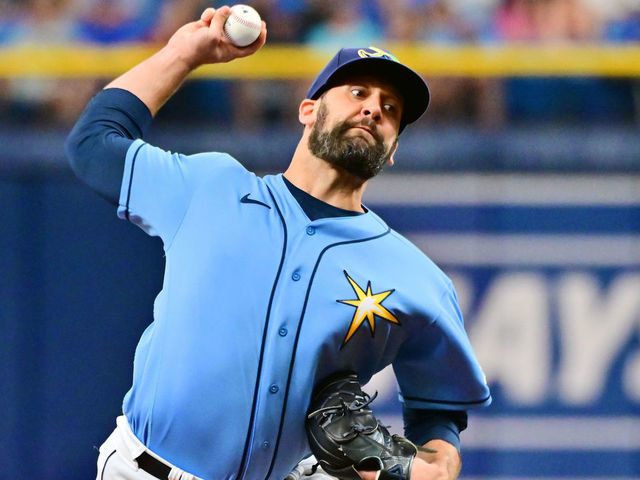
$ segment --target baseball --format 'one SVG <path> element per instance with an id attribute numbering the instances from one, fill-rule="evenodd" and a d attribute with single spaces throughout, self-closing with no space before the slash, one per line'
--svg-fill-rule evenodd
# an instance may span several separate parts
<path id="1" fill-rule="evenodd" d="M 231 43 L 239 47 L 244 47 L 249 45 L 255 41 L 259 36 L 261 31 L 261 17 L 255 9 L 247 5 L 239 4 L 231 7 L 231 13 L 224 25 L 224 33 Z"/>

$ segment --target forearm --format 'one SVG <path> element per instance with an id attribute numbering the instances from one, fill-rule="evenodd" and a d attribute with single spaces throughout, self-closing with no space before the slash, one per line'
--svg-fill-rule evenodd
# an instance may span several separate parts
<path id="1" fill-rule="evenodd" d="M 417 455 L 413 460 L 409 476 L 410 480 L 453 480 L 457 479 L 461 468 L 461 461 L 459 452 L 453 445 L 443 440 L 434 439 L 425 444 L 424 448 L 430 451 L 424 451 L 420 450 Z M 378 480 L 379 476 L 379 472 L 375 471 L 360 471 L 359 474 L 363 480 Z"/>
<path id="2" fill-rule="evenodd" d="M 457 449 L 452 445 L 445 441 L 436 439 L 428 442 L 424 445 L 425 448 L 433 451 L 433 453 L 420 451 L 414 462 L 411 476 L 411 480 L 431 480 L 440 479 L 453 480 L 457 479 L 461 468 L 461 458 Z M 431 467 L 427 472 L 422 462 L 427 464 Z"/>
<path id="3" fill-rule="evenodd" d="M 186 57 L 173 44 L 168 44 L 155 54 L 111 82 L 104 89 L 119 88 L 131 92 L 145 104 L 153 116 L 179 88 L 193 68 Z"/>
<path id="4" fill-rule="evenodd" d="M 178 30 L 161 50 L 108 84 L 104 91 L 97 95 L 87 107 L 67 139 L 66 149 L 70 164 L 76 174 L 96 191 L 113 203 L 117 203 L 126 153 L 133 140 L 142 136 L 151 119 L 180 86 L 191 72 L 200 65 L 225 62 L 250 55 L 263 46 L 266 40 L 266 25 L 263 21 L 260 37 L 251 45 L 243 48 L 234 47 L 223 35 L 223 26 L 230 13 L 229 6 L 217 9 L 209 8 L 204 11 L 199 20 L 186 24 Z"/>
<path id="5" fill-rule="evenodd" d="M 266 25 L 263 21 L 260 37 L 251 45 L 241 48 L 232 45 L 223 34 L 223 26 L 230 13 L 229 7 L 225 6 L 218 9 L 208 8 L 203 12 L 200 19 L 182 26 L 171 38 L 165 47 L 149 58 L 131 69 L 110 83 L 106 88 L 120 88 L 128 91 L 140 98 L 153 116 L 177 90 L 192 71 L 202 65 L 228 62 L 237 58 L 245 57 L 254 53 L 263 46 L 266 40 Z"/>
<path id="6" fill-rule="evenodd" d="M 430 480 L 434 478 L 451 479 L 457 478 L 461 465 L 459 452 L 460 444 L 460 434 L 467 426 L 467 412 L 460 410 L 441 410 L 412 408 L 403 403 L 403 416 L 406 437 L 417 445 L 423 445 L 437 453 L 430 454 L 421 451 L 415 461 L 418 471 L 420 466 L 425 467 L 421 462 L 428 462 L 431 472 L 420 476 L 412 474 L 411 480 Z"/>

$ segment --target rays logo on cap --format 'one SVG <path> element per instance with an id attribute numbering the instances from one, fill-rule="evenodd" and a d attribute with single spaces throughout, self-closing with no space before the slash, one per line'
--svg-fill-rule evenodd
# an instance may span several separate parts
<path id="1" fill-rule="evenodd" d="M 374 57 L 380 57 L 395 61 L 399 63 L 399 60 L 395 56 L 388 52 L 382 49 L 372 46 L 367 49 L 359 49 L 358 54 L 361 58 Z"/>

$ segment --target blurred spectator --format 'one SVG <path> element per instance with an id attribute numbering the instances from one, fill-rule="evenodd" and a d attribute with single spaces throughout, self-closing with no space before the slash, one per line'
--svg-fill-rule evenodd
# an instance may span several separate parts
<path id="1" fill-rule="evenodd" d="M 470 24 L 466 23 L 464 18 L 453 11 L 448 0 L 424 0 L 413 2 L 418 8 L 413 11 L 420 20 L 416 40 L 423 42 L 434 44 L 451 44 L 467 42 L 470 43 L 475 41 L 477 36 Z"/>
<path id="2" fill-rule="evenodd" d="M 9 45 L 15 42 L 19 30 L 21 18 L 24 14 L 24 5 L 18 3 L 10 0 L 0 0 L 0 47 Z M 10 83 L 7 79 L 0 78 L 0 120 L 4 120 L 9 115 L 11 103 L 10 87 Z"/>
<path id="3" fill-rule="evenodd" d="M 607 41 L 622 43 L 631 42 L 640 42 L 640 5 L 636 1 L 635 4 L 625 5 L 616 10 L 607 20 L 605 24 L 603 38 Z"/>
<path id="4" fill-rule="evenodd" d="M 19 13 L 15 27 L 12 42 L 24 44 L 56 44 L 68 42 L 72 38 L 73 14 L 73 0 L 28 0 L 21 3 Z"/>
<path id="5" fill-rule="evenodd" d="M 545 42 L 582 42 L 586 43 L 596 41 L 599 37 L 599 24 L 594 12 L 589 7 L 584 0 L 548 0 L 539 2 L 536 21 L 541 39 Z"/>
<path id="6" fill-rule="evenodd" d="M 227 80 L 207 79 L 192 79 L 187 81 L 162 109 L 158 117 L 159 124 L 170 123 L 179 125 L 192 123 L 209 124 L 231 123 L 233 118 L 234 102 L 230 99 L 235 98 L 232 94 L 233 83 Z M 179 27 L 189 22 L 199 19 L 203 10 L 212 5 L 216 7 L 229 3 L 224 1 L 213 2 L 205 0 L 155 0 L 155 3 L 161 3 L 157 8 L 155 27 L 149 35 L 149 40 L 155 43 L 162 44 L 166 43 Z"/>
<path id="7" fill-rule="evenodd" d="M 0 0 L 0 45 L 10 44 L 14 42 L 19 38 L 22 25 L 26 12 L 26 6 L 22 3 L 9 0 Z"/>
<path id="8" fill-rule="evenodd" d="M 146 0 L 147 3 L 155 4 L 155 7 L 150 9 L 144 9 L 154 27 L 153 31 L 148 35 L 148 39 L 156 43 L 163 44 L 169 39 L 178 28 L 187 23 L 198 19 L 201 13 L 206 7 L 210 6 L 210 2 L 199 0 L 154 0 L 150 2 Z"/>
<path id="9" fill-rule="evenodd" d="M 543 43 L 591 42 L 598 39 L 599 33 L 599 19 L 595 13 L 584 0 L 505 0 L 496 10 L 494 26 L 498 38 L 509 43 L 529 42 Z"/>
<path id="10" fill-rule="evenodd" d="M 450 0 L 403 0 L 401 4 L 387 5 L 384 11 L 386 16 L 390 20 L 387 26 L 388 35 L 394 42 L 421 43 L 446 46 L 473 42 L 477 39 L 485 21 L 482 16 L 472 17 L 456 13 L 454 5 Z M 427 78 L 432 94 L 431 102 L 427 115 L 420 120 L 420 124 L 445 124 L 456 123 L 481 125 L 486 128 L 494 128 L 503 124 L 504 112 L 499 81 L 492 79 L 438 76 Z"/>
<path id="11" fill-rule="evenodd" d="M 565 122 L 569 121 L 592 122 L 618 122 L 628 120 L 634 116 L 633 97 L 630 82 L 588 77 L 565 77 L 551 78 L 524 77 L 506 79 L 504 83 L 505 108 L 508 120 L 518 122 Z M 541 44 L 596 43 L 602 38 L 602 20 L 585 0 L 507 0 L 497 9 L 495 17 L 495 29 L 500 39 L 508 43 L 529 42 Z"/>
<path id="12" fill-rule="evenodd" d="M 86 102 L 93 90 L 93 83 L 82 80 L 70 80 L 30 78 L 8 80 L 6 87 L 8 113 L 14 123 L 41 123 L 45 122 L 64 123 L 73 120 L 66 116 L 69 108 L 76 102 Z M 29 0 L 21 4 L 20 15 L 16 17 L 17 21 L 11 41 L 15 45 L 27 45 L 46 44 L 51 45 L 69 43 L 73 38 L 73 12 L 75 5 L 73 0 Z M 71 112 L 75 116 L 78 107 Z"/>
<path id="13" fill-rule="evenodd" d="M 346 45 L 376 45 L 384 48 L 394 43 L 425 43 L 442 46 L 486 42 L 549 44 L 616 42 L 640 42 L 640 3 L 636 0 L 452 0 L 246 0 L 258 10 L 269 25 L 269 44 L 296 43 L 332 52 Z M 487 127 L 497 127 L 505 122 L 552 121 L 628 121 L 638 115 L 634 100 L 635 81 L 587 78 L 521 78 L 497 79 L 436 77 L 427 79 L 433 92 L 432 104 L 422 123 L 471 123 Z M 179 26 L 198 17 L 203 8 L 229 3 L 221 0 L 0 0 L 0 45 L 79 42 L 115 45 L 125 42 L 143 42 L 164 43 Z M 299 100 L 304 96 L 309 81 L 282 80 L 257 81 L 191 80 L 166 108 L 177 121 L 232 123 L 243 128 L 294 124 Z M 13 121 L 67 123 L 73 121 L 86 101 L 108 79 L 68 80 L 23 79 L 19 81 L 0 79 L 0 116 L 8 111 Z"/>
<path id="14" fill-rule="evenodd" d="M 494 12 L 503 0 L 448 0 L 449 7 L 454 14 L 459 17 L 468 25 L 472 28 L 477 42 L 484 43 L 495 39 L 495 34 L 492 28 L 492 21 Z"/>
<path id="15" fill-rule="evenodd" d="M 538 38 L 538 33 L 535 13 L 537 0 L 506 0 L 501 3 L 496 10 L 495 17 L 494 30 L 499 40 L 506 41 L 509 43 L 514 43 L 530 41 L 536 41 Z"/>
<path id="16" fill-rule="evenodd" d="M 301 41 L 305 28 L 306 10 L 304 2 L 300 1 L 284 0 L 256 0 L 251 3 L 268 25 L 268 40 L 270 44 L 277 43 L 296 43 Z"/>
<path id="17" fill-rule="evenodd" d="M 418 36 L 417 32 L 420 26 L 421 19 L 418 15 L 414 15 L 412 11 L 414 0 L 397 0 L 394 2 L 389 2 L 382 0 L 378 0 L 377 4 L 383 20 L 384 34 L 384 38 L 390 42 L 398 43 L 407 42 L 415 42 Z"/>
<path id="18" fill-rule="evenodd" d="M 269 17 L 281 22 L 286 21 L 299 24 L 302 29 L 298 31 L 288 28 L 276 27 L 275 41 L 293 39 L 301 39 L 312 48 L 334 51 L 348 45 L 369 45 L 376 42 L 382 33 L 366 15 L 365 3 L 358 0 L 308 0 L 305 10 L 289 10 L 290 6 L 276 1 L 258 1 L 253 4 L 262 8 L 261 12 L 266 12 L 265 19 L 269 27 L 269 42 L 272 41 L 272 29 Z M 249 80 L 235 83 L 233 87 L 235 100 L 233 111 L 234 124 L 244 129 L 255 129 L 273 125 L 292 126 L 297 124 L 297 106 L 304 97 L 309 82 L 296 80 Z M 301 23 L 285 17 L 293 12 L 300 15 Z"/>
<path id="19" fill-rule="evenodd" d="M 85 0 L 84 5 L 76 22 L 75 35 L 78 40 L 85 42 L 108 44 L 122 42 L 130 42 L 150 39 L 152 32 L 158 21 L 163 2 L 156 0 Z"/>
<path id="20" fill-rule="evenodd" d="M 384 33 L 381 25 L 377 25 L 364 13 L 368 11 L 361 0 L 320 0 L 310 2 L 312 14 L 317 20 L 316 24 L 310 27 L 304 39 L 305 43 L 313 48 L 324 49 L 334 52 L 343 47 L 357 45 L 371 45 L 379 42 Z"/>

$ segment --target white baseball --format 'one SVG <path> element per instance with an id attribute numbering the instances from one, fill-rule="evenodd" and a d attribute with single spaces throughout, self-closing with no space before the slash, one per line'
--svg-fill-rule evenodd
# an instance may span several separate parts
<path id="1" fill-rule="evenodd" d="M 249 45 L 255 41 L 259 36 L 261 31 L 261 17 L 255 9 L 247 5 L 239 4 L 231 7 L 231 13 L 224 25 L 224 33 L 231 43 L 239 47 L 244 47 Z"/>

